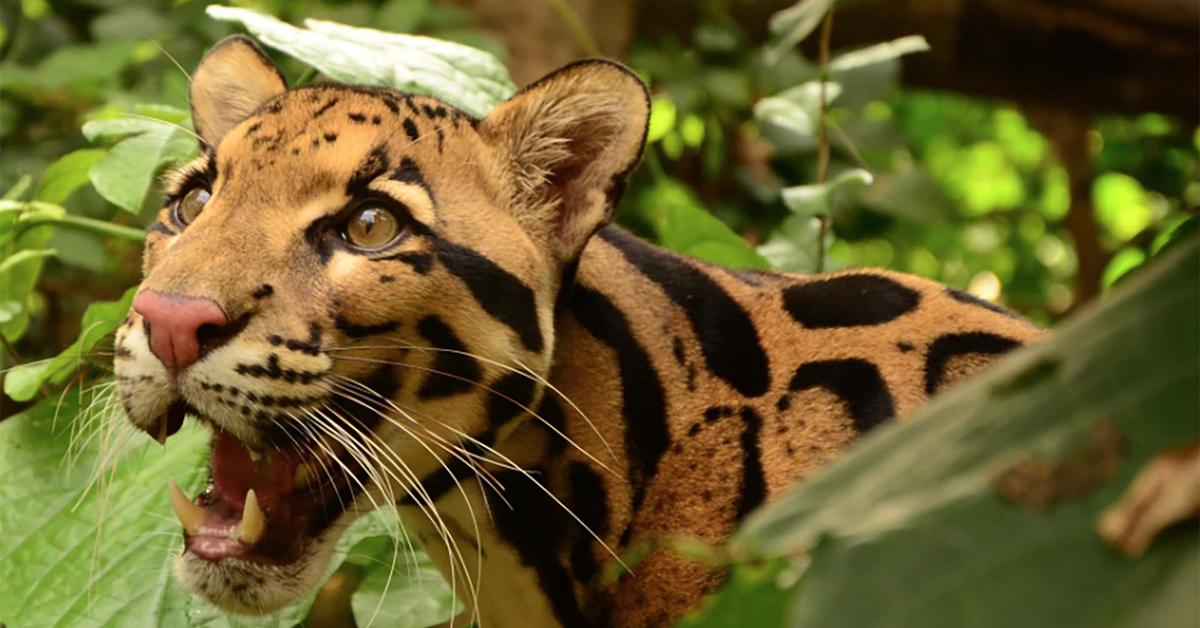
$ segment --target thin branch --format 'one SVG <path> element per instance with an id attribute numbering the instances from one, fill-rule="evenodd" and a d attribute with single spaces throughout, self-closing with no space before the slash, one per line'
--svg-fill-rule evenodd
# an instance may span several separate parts
<path id="1" fill-rule="evenodd" d="M 828 131 L 827 85 L 829 77 L 829 53 L 834 11 L 831 7 L 822 22 L 819 45 L 819 103 L 817 184 L 825 183 L 828 177 L 830 150 Z M 830 217 L 828 213 L 822 213 L 817 216 L 819 222 L 817 246 L 817 260 L 816 269 L 818 273 L 824 272 L 825 262 L 825 243 Z"/>

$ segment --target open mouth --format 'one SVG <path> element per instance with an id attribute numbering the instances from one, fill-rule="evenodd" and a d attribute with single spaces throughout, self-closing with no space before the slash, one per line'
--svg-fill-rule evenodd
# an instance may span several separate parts
<path id="1" fill-rule="evenodd" d="M 231 558 L 266 564 L 285 564 L 293 562 L 301 555 L 308 542 L 328 527 L 353 500 L 356 492 L 350 478 L 352 467 L 340 458 L 341 449 L 331 445 L 307 447 L 273 448 L 260 452 L 250 449 L 231 434 L 217 428 L 213 440 L 210 484 L 194 499 L 188 498 L 172 480 L 169 485 L 173 507 L 184 529 L 185 550 L 203 559 L 216 562 Z"/>

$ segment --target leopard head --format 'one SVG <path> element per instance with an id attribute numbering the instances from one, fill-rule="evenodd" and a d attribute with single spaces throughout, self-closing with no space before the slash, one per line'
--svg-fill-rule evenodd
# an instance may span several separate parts
<path id="1" fill-rule="evenodd" d="M 531 85 L 479 121 L 438 100 L 383 89 L 324 84 L 289 89 L 282 75 L 248 38 L 236 37 L 221 42 L 205 57 L 191 79 L 190 100 L 202 156 L 169 176 L 166 204 L 149 230 L 142 282 L 116 342 L 118 392 L 131 422 L 161 441 L 178 429 L 187 414 L 213 430 L 211 483 L 193 499 L 172 485 L 172 500 L 184 526 L 184 547 L 175 569 L 184 586 L 231 612 L 267 613 L 301 597 L 318 585 L 338 539 L 351 522 L 379 504 L 422 499 L 422 482 L 441 470 L 456 449 L 494 445 L 539 398 L 554 346 L 554 303 L 590 236 L 606 222 L 644 143 L 649 107 L 646 88 L 630 70 L 608 61 L 576 62 Z"/>

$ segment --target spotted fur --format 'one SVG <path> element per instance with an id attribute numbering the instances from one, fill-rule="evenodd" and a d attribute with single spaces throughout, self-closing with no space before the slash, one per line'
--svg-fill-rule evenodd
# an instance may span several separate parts
<path id="1" fill-rule="evenodd" d="M 663 626 L 677 618 L 720 582 L 720 574 L 664 551 L 653 551 L 616 582 L 602 578 L 604 565 L 631 548 L 673 534 L 721 542 L 746 514 L 814 471 L 863 434 L 920 406 L 927 398 L 1041 332 L 1008 312 L 929 281 L 884 270 L 858 270 L 819 276 L 729 270 L 671 253 L 606 224 L 642 149 L 649 110 L 647 91 L 629 70 L 604 60 L 575 63 L 530 86 L 481 121 L 434 99 L 373 88 L 321 84 L 292 89 L 249 40 L 237 37 L 217 45 L 193 76 L 192 107 L 204 154 L 172 178 L 168 204 L 149 231 L 142 289 L 213 299 L 239 328 L 174 379 L 152 355 L 136 313 L 116 336 L 118 388 L 131 421 L 148 430 L 169 405 L 182 400 L 206 422 L 255 447 L 282 447 L 306 430 L 306 417 L 334 416 L 386 448 L 412 473 L 389 488 L 372 484 L 310 522 L 311 533 L 294 562 L 281 566 L 181 555 L 176 573 L 187 588 L 234 612 L 267 613 L 315 588 L 340 533 L 382 495 L 394 496 L 404 519 L 447 573 L 465 568 L 480 597 L 458 591 L 483 626 Z M 383 198 L 402 215 L 408 234 L 382 251 L 356 251 L 337 235 L 346 208 L 365 197 Z M 212 192 L 197 220 L 185 227 L 174 219 L 170 203 L 196 185 Z M 457 565 L 443 536 L 483 558 Z M 445 524 L 433 525 L 420 506 L 434 506 Z"/>

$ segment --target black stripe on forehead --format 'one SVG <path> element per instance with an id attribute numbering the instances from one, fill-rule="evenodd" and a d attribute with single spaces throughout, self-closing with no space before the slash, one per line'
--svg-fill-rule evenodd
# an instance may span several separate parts
<path id="1" fill-rule="evenodd" d="M 366 189 L 369 183 L 387 172 L 390 168 L 390 162 L 385 145 L 381 143 L 376 145 L 356 169 L 347 184 L 347 191 L 349 195 L 354 196 L 361 195 Z"/>

